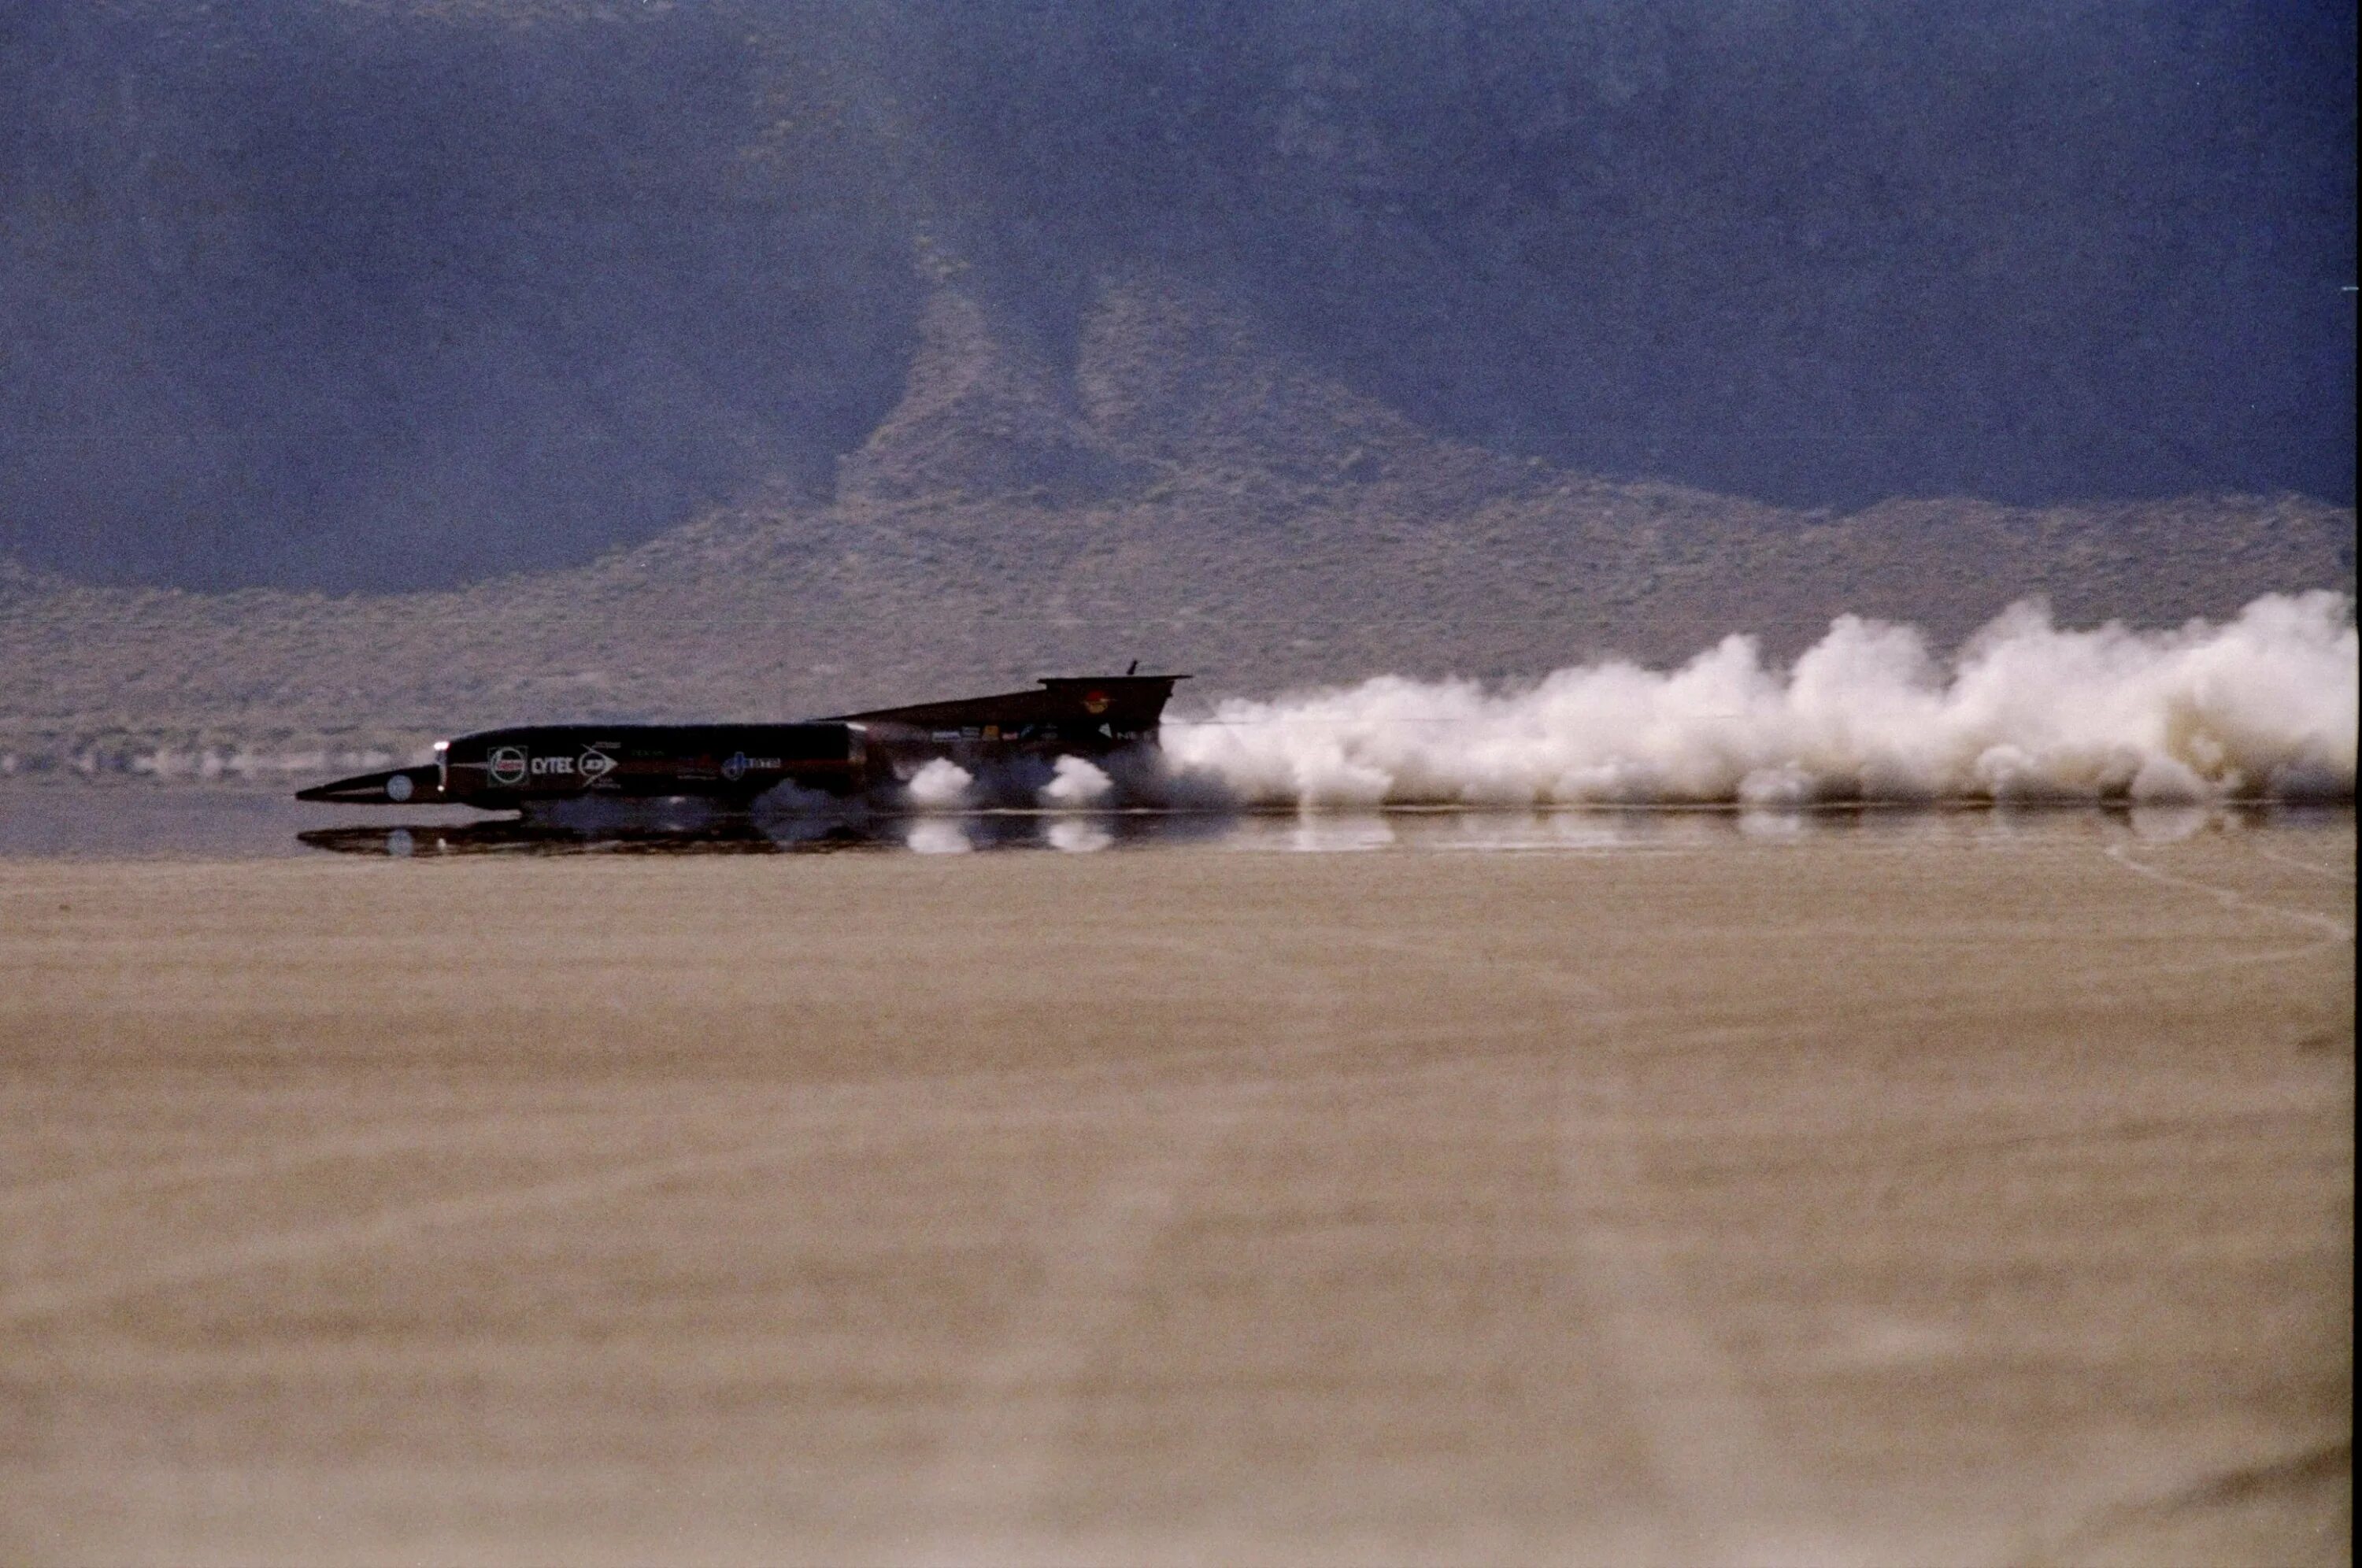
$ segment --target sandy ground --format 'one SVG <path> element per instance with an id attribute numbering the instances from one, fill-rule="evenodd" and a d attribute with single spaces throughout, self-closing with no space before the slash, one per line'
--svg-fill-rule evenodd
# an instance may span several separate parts
<path id="1" fill-rule="evenodd" d="M 527 861 L 0 862 L 0 1561 L 65 1562 L 2331 1562 L 2349 1554 L 2354 1150 L 2353 818 L 2274 833 L 2222 823 L 2167 843 L 2092 813 L 1914 835 L 1720 836 L 1595 854 L 1183 852 Z"/>

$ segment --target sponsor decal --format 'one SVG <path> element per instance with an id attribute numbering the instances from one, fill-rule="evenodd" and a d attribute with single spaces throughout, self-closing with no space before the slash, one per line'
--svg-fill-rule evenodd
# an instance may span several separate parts
<path id="1" fill-rule="evenodd" d="M 743 750 L 734 753 L 721 765 L 720 771 L 722 777 L 728 780 L 734 781 L 742 778 L 748 771 L 749 761 Z"/>
<path id="2" fill-rule="evenodd" d="M 410 801 L 414 792 L 413 779 L 405 773 L 396 773 L 387 782 L 384 791 L 390 800 L 397 803 Z"/>
<path id="3" fill-rule="evenodd" d="M 982 730 L 982 738 L 988 741 L 996 741 L 1001 738 L 1000 727 L 996 724 L 985 724 Z"/>
<path id="4" fill-rule="evenodd" d="M 1085 693 L 1082 699 L 1082 706 L 1088 714 L 1095 716 L 1104 713 L 1111 704 L 1111 699 L 1102 690 L 1094 690 Z"/>
<path id="5" fill-rule="evenodd" d="M 613 757 L 603 751 L 590 748 L 582 754 L 578 764 L 579 770 L 588 782 L 595 784 L 615 770 L 617 764 Z"/>
<path id="6" fill-rule="evenodd" d="M 531 760 L 530 771 L 535 777 L 569 774 L 574 771 L 574 760 L 567 756 L 535 756 Z"/>
<path id="7" fill-rule="evenodd" d="M 955 729 L 940 729 L 931 732 L 930 737 L 933 742 L 944 743 L 957 741 L 961 737 L 958 731 Z"/>
<path id="8" fill-rule="evenodd" d="M 487 757 L 490 781 L 496 785 L 512 786 L 523 782 L 527 775 L 528 758 L 526 751 L 522 746 L 506 745 L 491 748 Z"/>

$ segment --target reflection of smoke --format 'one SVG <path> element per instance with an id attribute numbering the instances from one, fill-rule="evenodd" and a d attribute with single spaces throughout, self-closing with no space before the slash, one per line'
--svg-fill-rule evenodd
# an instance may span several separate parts
<path id="1" fill-rule="evenodd" d="M 1046 829 L 1045 839 L 1052 848 L 1067 853 L 1089 853 L 1106 849 L 1114 842 L 1113 835 L 1103 823 L 1085 818 L 1064 818 L 1050 822 Z"/>
<path id="2" fill-rule="evenodd" d="M 1770 807 L 1827 800 L 2117 799 L 2169 804 L 2250 794 L 2351 798 L 2356 772 L 2357 641 L 2349 598 L 2319 592 L 2257 599 L 2229 624 L 2161 633 L 2058 630 L 2036 605 L 2012 608 L 1942 665 L 1915 629 L 1845 616 L 1789 670 L 1765 667 L 1753 639 L 1733 635 L 1671 674 L 1613 662 L 1561 670 L 1526 690 L 1489 691 L 1472 682 L 1425 683 L 1395 677 L 1271 701 L 1225 701 L 1207 719 L 1166 721 L 1160 739 L 1176 782 L 1250 803 L 1362 806 L 1399 803 L 1736 801 Z"/>
<path id="3" fill-rule="evenodd" d="M 960 822 L 936 819 L 916 819 L 908 823 L 905 839 L 908 849 L 920 854 L 955 854 L 970 852 L 975 846 Z"/>
<path id="4" fill-rule="evenodd" d="M 958 810 L 971 803 L 974 776 L 956 764 L 941 757 L 930 760 L 918 769 L 906 785 L 911 805 L 920 810 Z"/>

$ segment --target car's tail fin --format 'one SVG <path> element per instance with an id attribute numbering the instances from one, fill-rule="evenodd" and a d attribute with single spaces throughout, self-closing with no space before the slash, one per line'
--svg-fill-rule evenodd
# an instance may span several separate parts
<path id="1" fill-rule="evenodd" d="M 1127 675 L 1042 679 L 1038 690 L 832 715 L 835 721 L 878 725 L 904 725 L 939 739 L 975 738 L 989 729 L 995 738 L 1122 741 L 1152 738 L 1175 686 L 1187 675 Z"/>

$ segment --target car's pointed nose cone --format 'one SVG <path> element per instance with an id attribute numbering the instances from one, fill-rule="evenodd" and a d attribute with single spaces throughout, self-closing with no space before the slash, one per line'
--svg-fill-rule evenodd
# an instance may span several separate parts
<path id="1" fill-rule="evenodd" d="M 413 804 L 434 803 L 443 799 L 437 769 L 430 766 L 397 769 L 355 777 L 299 790 L 295 798 L 299 801 L 359 804 Z"/>

